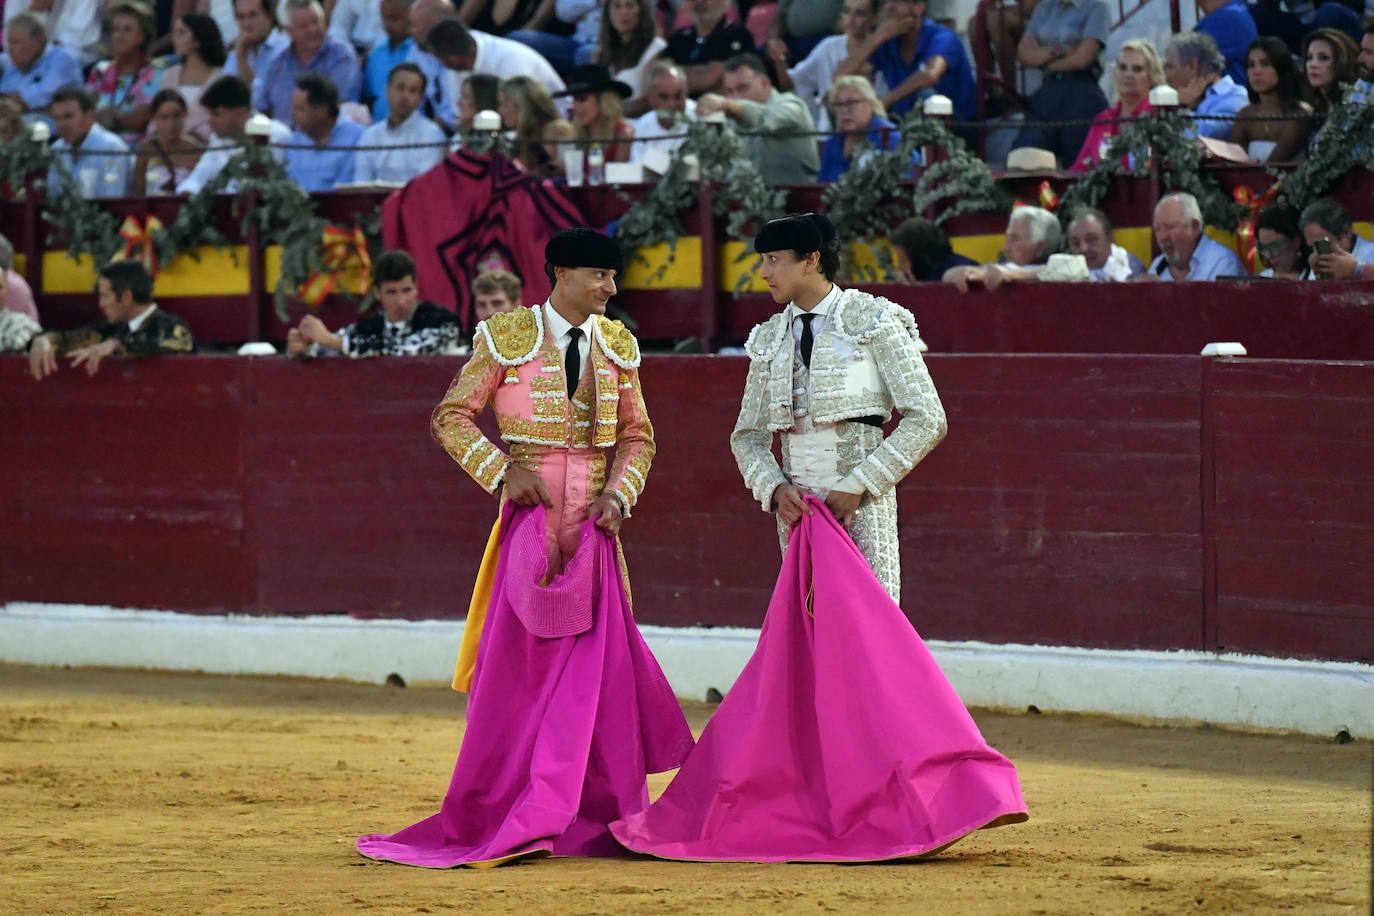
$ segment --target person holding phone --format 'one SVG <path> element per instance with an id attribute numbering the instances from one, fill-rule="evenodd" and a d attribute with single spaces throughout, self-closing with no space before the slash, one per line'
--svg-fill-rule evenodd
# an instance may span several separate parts
<path id="1" fill-rule="evenodd" d="M 1313 250 L 1308 262 L 1316 279 L 1374 279 L 1374 243 L 1354 234 L 1350 214 L 1341 204 L 1330 198 L 1321 198 L 1307 206 L 1300 215 L 1299 224 L 1303 238 Z"/>

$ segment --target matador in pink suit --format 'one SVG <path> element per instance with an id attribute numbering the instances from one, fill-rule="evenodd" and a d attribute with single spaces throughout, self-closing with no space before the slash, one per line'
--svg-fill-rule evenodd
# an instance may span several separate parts
<path id="1" fill-rule="evenodd" d="M 679 766 L 693 742 L 677 700 L 633 621 L 618 533 L 642 492 L 654 451 L 653 433 L 640 388 L 638 344 L 623 324 L 603 317 L 622 261 L 614 241 L 589 229 L 570 229 L 555 235 L 545 252 L 552 293 L 546 303 L 489 318 L 477 326 L 473 354 L 433 415 L 432 432 L 453 458 L 489 493 L 502 492 L 501 517 L 488 548 L 465 630 L 464 651 L 476 645 L 470 676 L 461 665 L 454 686 L 470 689 L 466 729 L 448 792 L 438 813 L 395 834 L 360 836 L 357 849 L 370 858 L 428 867 L 491 866 L 534 855 L 590 856 L 623 854 L 607 825 L 648 806 L 646 774 Z M 481 434 L 475 418 L 491 404 L 509 454 Z M 615 461 L 607 472 L 605 449 L 615 447 Z"/>
<path id="2" fill-rule="evenodd" d="M 764 510 L 776 513 L 785 548 L 784 563 L 753 655 L 667 790 L 649 809 L 611 825 L 616 838 L 632 850 L 665 858 L 691 860 L 859 862 L 907 858 L 935 853 L 974 830 L 1027 819 L 1015 767 L 988 744 L 897 603 L 900 592 L 896 484 L 944 437 L 946 418 L 921 354 L 914 319 L 902 305 L 833 284 L 839 261 L 835 230 L 824 215 L 801 214 L 768 222 L 755 240 L 765 282 L 782 310 L 753 330 L 746 347 L 751 366 L 731 444 L 743 477 Z M 895 409 L 901 420 L 890 434 L 883 429 Z M 772 451 L 774 436 L 782 438 L 780 466 Z"/>

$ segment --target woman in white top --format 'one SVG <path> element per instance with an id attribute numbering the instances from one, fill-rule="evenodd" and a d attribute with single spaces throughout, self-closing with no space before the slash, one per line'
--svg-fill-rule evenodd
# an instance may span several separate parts
<path id="1" fill-rule="evenodd" d="M 603 0 L 600 36 L 592 62 L 607 66 L 613 78 L 630 86 L 636 98 L 643 95 L 642 79 L 646 68 L 666 47 L 666 43 L 658 34 L 651 0 Z"/>
<path id="2" fill-rule="evenodd" d="M 136 197 L 175 193 L 176 187 L 189 176 L 204 151 L 204 144 L 198 139 L 186 133 L 187 103 L 177 89 L 162 89 L 154 97 L 150 107 L 152 112 L 149 137 L 138 145 L 131 193 Z"/>
<path id="3" fill-rule="evenodd" d="M 1252 158 L 1258 161 L 1290 162 L 1301 158 L 1312 126 L 1310 106 L 1300 100 L 1299 76 L 1291 54 L 1282 40 L 1269 36 L 1261 36 L 1252 43 L 1246 53 L 1247 89 L 1251 103 L 1238 111 L 1233 123 L 1230 141 L 1244 147 Z"/>
<path id="4" fill-rule="evenodd" d="M 820 130 L 829 126 L 824 103 L 833 81 L 834 72 L 840 63 L 853 55 L 877 24 L 878 0 L 844 0 L 840 20 L 842 33 L 822 39 L 805 59 L 792 68 L 787 67 L 787 44 L 781 39 L 770 40 L 768 48 L 769 55 L 776 64 L 779 91 L 794 91 L 810 108 Z M 881 97 L 888 89 L 881 74 L 874 71 L 871 65 L 866 63 L 862 72 L 874 82 L 876 93 Z"/>
<path id="5" fill-rule="evenodd" d="M 174 22 L 171 32 L 173 49 L 182 62 L 168 69 L 162 77 L 161 88 L 176 88 L 186 101 L 188 110 L 186 128 L 188 133 L 208 143 L 212 135 L 207 112 L 198 102 L 203 89 L 221 76 L 227 55 L 219 28 L 214 19 L 203 13 L 190 12 L 184 14 Z"/>

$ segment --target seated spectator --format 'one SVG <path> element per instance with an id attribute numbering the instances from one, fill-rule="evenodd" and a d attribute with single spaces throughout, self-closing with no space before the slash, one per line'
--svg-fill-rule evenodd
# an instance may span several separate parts
<path id="1" fill-rule="evenodd" d="M 160 85 L 166 89 L 176 89 L 187 103 L 186 131 L 202 141 L 207 141 L 211 134 L 207 113 L 198 100 L 204 89 L 222 75 L 226 54 L 218 28 L 212 17 L 199 13 L 186 13 L 176 21 L 171 32 L 173 49 L 182 62 L 166 70 Z"/>
<path id="2" fill-rule="evenodd" d="M 0 96 L 0 145 L 10 142 L 22 132 L 27 129 L 22 106 L 13 96 Z"/>
<path id="3" fill-rule="evenodd" d="M 830 105 L 834 112 L 833 122 L 839 132 L 825 139 L 821 147 L 819 173 L 816 180 L 823 183 L 836 181 L 852 167 L 859 166 L 876 152 L 894 149 L 901 139 L 894 123 L 886 118 L 886 112 L 871 83 L 861 76 L 843 76 L 836 79 L 831 89 Z"/>
<path id="4" fill-rule="evenodd" d="M 606 162 L 628 162 L 634 130 L 622 117 L 622 102 L 634 93 L 628 85 L 611 78 L 606 67 L 596 63 L 574 68 L 568 75 L 568 89 L 558 95 L 572 96 L 572 122 L 577 129 L 578 140 L 585 146 L 602 145 Z"/>
<path id="5" fill-rule="evenodd" d="M 195 194 L 216 178 L 247 140 L 246 125 L 254 115 L 251 105 L 251 93 L 247 85 L 236 76 L 223 76 L 202 93 L 201 101 L 209 114 L 209 122 L 213 133 L 212 140 L 188 177 L 177 186 L 177 194 Z M 268 125 L 268 143 L 276 148 L 289 143 L 292 138 L 291 130 L 279 121 L 267 119 Z M 274 148 L 271 154 L 280 162 L 285 162 L 285 149 Z M 231 193 L 234 186 L 231 182 L 225 191 Z"/>
<path id="6" fill-rule="evenodd" d="M 962 292 L 966 292 L 970 283 L 980 283 L 991 289 L 1006 281 L 1034 279 L 1038 267 L 1043 266 L 1060 247 L 1062 234 L 1058 218 L 1048 211 L 1034 206 L 1016 207 L 1009 216 L 999 263 L 980 266 L 955 266 L 948 269 L 943 276 L 943 281 L 953 284 Z"/>
<path id="7" fill-rule="evenodd" d="M 1146 39 L 1131 39 L 1122 44 L 1117 56 L 1114 77 L 1118 103 L 1097 116 L 1083 145 L 1069 171 L 1074 172 L 1086 172 L 1105 159 L 1110 143 L 1124 128 L 1122 121 L 1138 118 L 1152 110 L 1148 100 L 1151 88 L 1165 82 L 1162 63 L 1153 45 Z M 1123 166 L 1130 168 L 1127 157 L 1122 157 Z"/>
<path id="8" fill-rule="evenodd" d="M 1303 41 L 1302 58 L 1305 63 L 1304 99 L 1312 108 L 1317 126 L 1323 123 L 1333 107 L 1339 105 L 1358 77 L 1357 68 L 1358 47 L 1344 32 L 1323 28 L 1308 34 Z"/>
<path id="9" fill-rule="evenodd" d="M 976 118 L 976 90 L 972 67 L 961 40 L 953 31 L 926 17 L 926 0 L 887 0 L 882 21 L 863 43 L 856 55 L 848 58 L 835 68 L 834 76 L 861 75 L 870 63 L 875 73 L 881 73 L 888 88 L 881 101 L 894 118 L 905 114 L 930 95 L 941 94 L 951 99 L 956 120 L 971 121 Z M 1090 113 L 1095 114 L 1105 106 L 1105 102 Z"/>
<path id="10" fill-rule="evenodd" d="M 446 70 L 440 77 L 450 82 L 443 95 L 456 101 L 461 88 L 458 74 L 485 73 L 505 80 L 517 76 L 528 76 L 538 81 L 550 95 L 565 90 L 565 84 L 549 63 L 535 51 L 523 44 L 509 39 L 470 31 L 455 18 L 438 22 L 426 36 L 425 44 Z"/>
<path id="11" fill-rule="evenodd" d="M 286 151 L 287 175 L 303 189 L 310 192 L 327 191 L 352 180 L 355 172 L 356 148 L 364 129 L 355 122 L 340 117 L 340 99 L 337 91 L 328 77 L 320 73 L 305 73 L 297 77 L 292 104 L 292 114 L 296 128 L 290 139 L 291 148 Z"/>
<path id="12" fill-rule="evenodd" d="M 558 118 L 546 124 L 541 132 L 540 145 L 541 154 L 540 163 L 534 174 L 538 177 L 559 178 L 566 178 L 563 150 L 578 148 L 578 134 L 576 126 L 566 119 Z"/>
<path id="13" fill-rule="evenodd" d="M 3 275 L 6 285 L 4 295 L 0 297 L 0 307 L 15 312 L 21 313 L 37 321 L 38 315 L 31 287 L 23 277 L 14 270 L 14 249 L 8 238 L 0 234 L 0 275 Z"/>
<path id="14" fill-rule="evenodd" d="M 252 86 L 254 108 L 266 115 L 293 127 L 292 110 L 297 77 L 311 72 L 326 76 L 334 86 L 341 101 L 359 101 L 361 87 L 361 72 L 356 53 L 350 44 L 328 34 L 324 11 L 318 0 L 287 0 L 289 45 L 266 61 L 261 61 Z"/>
<path id="15" fill-rule="evenodd" d="M 891 241 L 894 248 L 895 264 L 899 281 L 904 283 L 927 282 L 939 282 L 950 269 L 968 266 L 976 266 L 976 262 L 953 251 L 948 238 L 944 231 L 932 221 L 923 217 L 913 217 L 907 219 L 894 230 Z"/>
<path id="16" fill-rule="evenodd" d="M 50 108 L 58 138 L 51 148 L 54 154 L 66 164 L 79 194 L 87 198 L 106 198 L 125 197 L 130 193 L 133 162 L 128 145 L 118 136 L 97 123 L 94 101 L 89 93 L 79 87 L 67 87 L 56 91 Z M 55 166 L 49 172 L 47 181 L 50 188 L 58 189 L 61 179 Z"/>
<path id="17" fill-rule="evenodd" d="M 1062 127 L 1050 127 L 1046 122 L 1090 120 L 1107 107 L 1107 101 L 1098 84 L 1100 69 L 1099 56 L 1106 45 L 1110 16 L 1103 0 L 1041 0 L 1031 16 L 1018 46 L 1018 60 L 1027 68 L 1040 70 L 1043 81 L 1031 98 L 1026 124 L 1013 143 L 1013 147 L 1035 147 L 1052 151 L 1061 165 L 1073 162 L 1086 139 L 1089 129 L 1087 124 Z"/>
<path id="18" fill-rule="evenodd" d="M 462 0 L 457 17 L 471 29 L 493 35 L 506 36 L 519 29 L 545 31 L 554 25 L 555 0 Z"/>
<path id="19" fill-rule="evenodd" d="M 336 0 L 329 9 L 327 18 L 329 33 L 337 39 L 350 45 L 361 55 L 386 38 L 388 33 L 383 26 L 379 0 Z M 400 17 L 404 22 L 405 16 L 404 11 Z"/>
<path id="20" fill-rule="evenodd" d="M 362 82 L 362 101 L 370 106 L 374 124 L 388 117 L 388 84 L 397 64 L 409 61 L 416 43 L 408 31 L 408 16 L 412 0 L 380 0 L 380 23 L 385 33 L 373 43 L 364 63 Z M 420 73 L 427 85 L 429 77 L 421 69 Z"/>
<path id="21" fill-rule="evenodd" d="M 500 104 L 500 79 L 490 74 L 472 74 L 464 81 L 459 94 L 457 112 L 457 126 L 459 130 L 467 130 L 471 128 L 473 119 L 478 112 L 483 110 L 498 111 Z"/>
<path id="22" fill-rule="evenodd" d="M 824 107 L 837 68 L 844 60 L 854 57 L 859 63 L 859 75 L 872 81 L 879 98 L 886 93 L 887 85 L 882 73 L 876 72 L 866 56 L 860 53 L 865 39 L 872 33 L 877 23 L 878 0 L 844 0 L 840 20 L 842 33 L 821 38 L 808 55 L 792 68 L 786 66 L 791 47 L 781 39 L 772 40 L 767 47 L 778 77 L 778 88 L 783 91 L 793 91 L 807 103 L 817 124 L 822 124 Z M 781 9 L 777 18 L 783 18 Z"/>
<path id="23" fill-rule="evenodd" d="M 559 0 L 553 8 L 560 27 L 571 27 L 573 35 L 567 36 L 535 28 L 524 28 L 509 32 L 507 37 L 534 50 L 550 63 L 559 74 L 569 74 L 574 67 L 590 64 L 596 50 L 601 27 L 600 0 Z"/>
<path id="24" fill-rule="evenodd" d="M 1163 280 L 1167 282 L 1210 281 L 1222 276 L 1241 276 L 1247 273 L 1236 252 L 1206 236 L 1200 207 L 1195 197 L 1187 192 L 1172 192 L 1161 199 L 1154 209 L 1153 232 L 1161 254 L 1152 262 L 1148 273 L 1139 275 L 1139 279 Z"/>
<path id="25" fill-rule="evenodd" d="M 1301 54 L 1303 36 L 1318 28 L 1332 28 L 1347 34 L 1355 43 L 1361 39 L 1361 17 L 1365 11 L 1365 4 L 1359 0 L 1251 0 L 1248 7 L 1259 35 L 1268 35 L 1281 38 L 1295 56 Z"/>
<path id="26" fill-rule="evenodd" d="M 238 32 L 228 52 L 223 74 L 237 76 L 250 86 L 254 84 L 257 67 L 290 45 L 290 38 L 277 27 L 276 10 L 276 0 L 234 0 L 234 11 Z"/>
<path id="27" fill-rule="evenodd" d="M 52 101 L 54 92 L 62 87 L 82 85 L 81 64 L 77 56 L 67 50 L 48 41 L 45 20 L 35 12 L 25 11 L 10 19 L 5 25 L 4 34 L 6 53 L 0 56 L 0 95 L 14 101 L 22 112 L 45 114 Z"/>
<path id="28" fill-rule="evenodd" d="M 561 166 L 560 156 L 550 156 L 544 145 L 546 127 L 562 117 L 549 94 L 539 82 L 530 76 L 516 76 L 502 81 L 500 88 L 500 104 L 498 110 L 505 128 L 514 131 L 517 158 L 532 175 L 548 175 L 548 165 Z"/>
<path id="29" fill-rule="evenodd" d="M 420 67 L 427 80 L 427 92 L 423 112 L 447 131 L 452 131 L 457 115 L 457 98 L 446 95 L 452 88 L 448 85 L 447 70 L 431 52 L 426 40 L 431 29 L 441 21 L 458 18 L 451 0 L 413 0 L 408 15 L 409 32 L 414 44 L 408 60 Z"/>
<path id="30" fill-rule="evenodd" d="M 493 269 L 478 274 L 471 283 L 474 296 L 474 317 L 477 322 L 483 321 L 495 314 L 515 311 L 522 304 L 522 282 L 517 276 L 507 270 Z"/>
<path id="31" fill-rule="evenodd" d="M 1180 105 L 1193 111 L 1195 122 L 1191 135 L 1223 140 L 1229 139 L 1234 116 L 1248 101 L 1247 90 L 1225 74 L 1225 61 L 1211 36 L 1201 32 L 1186 32 L 1173 37 L 1166 49 L 1163 67 L 1167 81 L 1178 93 Z"/>
<path id="32" fill-rule="evenodd" d="M 763 61 L 753 53 L 736 55 L 723 64 L 725 96 L 709 93 L 698 99 L 697 114 L 703 117 L 720 110 L 741 129 L 751 133 L 742 138 L 752 161 L 768 184 L 793 184 L 814 182 L 819 169 L 819 159 L 814 134 L 815 127 L 808 108 L 794 93 L 778 92 L 771 84 Z"/>
<path id="33" fill-rule="evenodd" d="M 1247 60 L 1248 50 L 1259 36 L 1253 20 L 1244 0 L 1198 0 L 1197 6 L 1204 14 L 1196 23 L 1195 30 L 1210 35 L 1216 42 L 1226 62 L 1226 74 L 1239 84 L 1246 81 L 1248 67 Z"/>
<path id="34" fill-rule="evenodd" d="M 1349 95 L 1349 101 L 1358 104 L 1363 104 L 1374 98 L 1374 17 L 1364 19 L 1362 25 L 1363 31 L 1357 57 L 1359 76 Z"/>
<path id="35" fill-rule="evenodd" d="M 1144 264 L 1132 254 L 1114 242 L 1113 229 L 1106 215 L 1099 210 L 1091 208 L 1083 208 L 1077 212 L 1069 224 L 1067 233 L 1069 253 L 1084 256 L 1089 273 L 1089 280 L 1104 282 L 1119 282 L 1128 280 L 1146 270 Z"/>
<path id="36" fill-rule="evenodd" d="M 153 113 L 150 136 L 138 145 L 132 177 L 132 194 L 136 197 L 163 194 L 175 194 L 178 186 L 187 179 L 205 151 L 204 143 L 186 132 L 187 114 L 187 101 L 176 88 L 164 88 L 154 97 L 151 107 Z"/>
<path id="37" fill-rule="evenodd" d="M 1238 112 L 1229 139 L 1245 148 L 1250 156 L 1257 161 L 1291 162 L 1301 157 L 1312 127 L 1310 107 L 1299 98 L 1300 84 L 1293 60 L 1282 40 L 1266 35 L 1256 40 L 1246 54 L 1249 104 Z"/>
<path id="38" fill-rule="evenodd" d="M 383 182 L 401 184 L 437 165 L 447 153 L 444 131 L 419 111 L 425 92 L 425 76 L 414 63 L 402 62 L 393 68 L 387 87 L 389 100 L 387 117 L 362 132 L 358 145 L 364 148 L 356 152 L 353 181 L 357 183 Z M 367 149 L 367 147 L 394 147 L 386 149 Z"/>
<path id="39" fill-rule="evenodd" d="M 83 365 L 88 375 L 95 375 L 105 358 L 124 356 L 137 358 L 154 355 L 191 353 L 194 349 L 193 335 L 183 320 L 160 309 L 153 301 L 153 277 L 139 261 L 121 260 L 106 265 L 99 270 L 97 284 L 98 306 L 105 320 L 71 331 L 48 331 L 34 338 L 29 349 L 30 373 L 38 381 L 58 371 L 57 356 L 67 354 L 72 369 Z"/>
<path id="40" fill-rule="evenodd" d="M 1010 93 L 1016 91 L 1019 72 L 1017 56 L 1018 44 L 1039 0 L 1002 0 L 1001 4 L 985 7 L 986 49 L 996 63 L 1001 83 L 990 83 L 988 87 L 988 106 L 990 115 L 1006 112 L 1010 98 Z M 972 42 L 975 33 L 974 21 L 979 13 L 975 12 L 975 18 L 969 21 L 966 32 Z"/>
<path id="41" fill-rule="evenodd" d="M 722 92 L 726 61 L 755 47 L 753 37 L 744 27 L 727 19 L 726 13 L 734 0 L 689 0 L 688 7 L 692 24 L 672 33 L 669 37 L 663 55 L 681 66 L 687 74 L 689 96 L 695 99 L 705 93 L 717 93 Z"/>
<path id="42" fill-rule="evenodd" d="M 836 23 L 844 16 L 842 0 L 779 0 L 768 28 L 767 46 L 777 65 L 780 87 L 789 92 L 792 87 L 782 85 L 781 72 L 786 69 L 788 60 L 802 61 L 811 54 L 820 43 L 833 35 Z M 863 4 L 870 7 L 870 22 L 876 13 L 876 2 Z M 775 55 L 775 47 L 781 52 L 781 62 Z M 807 95 L 798 92 L 805 100 Z"/>
<path id="43" fill-rule="evenodd" d="M 150 62 L 149 51 L 156 36 L 154 17 L 146 6 L 133 0 L 118 0 L 107 8 L 112 58 L 100 61 L 90 72 L 86 81 L 86 89 L 95 100 L 97 120 L 101 126 L 118 134 L 129 144 L 136 144 L 143 135 L 151 116 L 149 105 L 159 88 L 164 71 Z"/>
<path id="44" fill-rule="evenodd" d="M 630 86 L 634 93 L 639 93 L 644 83 L 644 74 L 651 63 L 668 45 L 658 34 L 652 0 L 602 0 L 600 36 L 592 61 L 608 68 L 612 77 Z"/>
<path id="45" fill-rule="evenodd" d="M 1261 211 L 1256 220 L 1256 250 L 1267 266 L 1258 276 L 1279 279 L 1305 280 L 1313 278 L 1308 262 L 1311 252 L 1300 228 L 1300 214 L 1296 208 L 1280 206 L 1270 206 Z"/>
<path id="46" fill-rule="evenodd" d="M 372 295 L 379 307 L 334 334 L 315 315 L 305 315 L 295 329 L 288 331 L 287 347 L 289 356 L 314 357 L 323 349 L 335 351 L 347 357 L 452 355 L 459 353 L 461 328 L 456 314 L 429 301 L 417 302 L 416 269 L 413 259 L 405 251 L 387 251 L 377 258 L 373 268 Z"/>
<path id="47" fill-rule="evenodd" d="M 3 11 L 6 28 L 13 17 L 30 10 L 43 19 L 48 37 L 54 44 L 64 48 L 80 60 L 82 67 L 93 63 L 101 54 L 101 0 L 5 0 Z"/>
<path id="48" fill-rule="evenodd" d="M 1318 279 L 1374 279 L 1374 242 L 1355 235 L 1349 214 L 1341 204 L 1329 198 L 1321 198 L 1304 208 L 1299 219 L 1299 226 L 1304 240 L 1312 250 L 1308 260 L 1313 276 Z"/>
<path id="49" fill-rule="evenodd" d="M 636 135 L 631 149 L 630 162 L 642 162 L 648 150 L 655 149 L 670 153 L 680 147 L 686 139 L 687 122 L 695 119 L 696 103 L 687 96 L 687 76 L 682 68 L 667 58 L 661 58 L 651 64 L 646 74 L 642 97 L 651 109 L 631 123 Z"/>

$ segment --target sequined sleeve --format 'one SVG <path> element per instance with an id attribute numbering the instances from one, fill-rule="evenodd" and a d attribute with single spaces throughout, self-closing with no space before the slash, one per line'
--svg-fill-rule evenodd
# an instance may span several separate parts
<path id="1" fill-rule="evenodd" d="M 883 317 L 869 345 L 901 420 L 891 434 L 855 468 L 850 476 L 875 496 L 882 496 L 891 491 L 900 480 L 944 438 L 947 428 L 946 415 L 920 352 L 915 325 L 906 309 L 893 308 Z"/>
<path id="2" fill-rule="evenodd" d="M 44 335 L 52 345 L 55 352 L 61 354 L 99 343 L 113 335 L 113 326 L 103 322 L 71 330 L 46 331 Z"/>
<path id="3" fill-rule="evenodd" d="M 752 359 L 750 365 L 738 419 L 730 438 L 731 449 L 746 484 L 764 512 L 771 512 L 774 490 L 788 481 L 772 452 L 773 432 L 767 424 L 767 405 L 769 365 L 764 360 Z"/>
<path id="4" fill-rule="evenodd" d="M 432 435 L 471 477 L 490 494 L 501 484 L 510 461 L 504 452 L 484 436 L 476 424 L 476 419 L 491 401 L 504 377 L 504 367 L 496 361 L 484 339 L 479 336 L 472 356 L 452 383 L 444 398 L 434 411 L 431 423 Z"/>
<path id="5" fill-rule="evenodd" d="M 624 517 L 628 518 L 645 486 L 648 472 L 656 450 L 653 433 L 641 389 L 638 369 L 622 369 L 620 373 L 615 461 L 610 471 L 604 493 L 614 493 L 620 500 Z"/>

